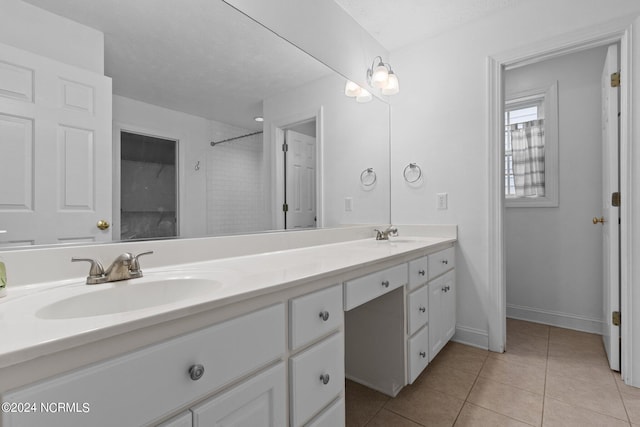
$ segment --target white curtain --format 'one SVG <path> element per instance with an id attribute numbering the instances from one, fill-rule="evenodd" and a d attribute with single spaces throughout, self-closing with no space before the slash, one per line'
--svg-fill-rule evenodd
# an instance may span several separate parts
<path id="1" fill-rule="evenodd" d="M 545 192 L 545 155 L 544 120 L 540 119 L 528 122 L 516 124 L 512 125 L 510 130 L 515 188 L 516 197 L 535 197 L 544 196 Z"/>

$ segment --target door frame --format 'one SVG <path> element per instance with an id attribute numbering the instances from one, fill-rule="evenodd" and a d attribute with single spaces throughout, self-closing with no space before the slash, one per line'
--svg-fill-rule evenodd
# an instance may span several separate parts
<path id="1" fill-rule="evenodd" d="M 272 167 L 271 172 L 271 199 L 272 225 L 274 230 L 284 230 L 284 215 L 281 215 L 284 198 L 284 158 L 281 147 L 284 141 L 285 130 L 293 125 L 315 119 L 316 127 L 316 213 L 317 219 L 316 228 L 324 228 L 324 206 L 323 177 L 324 162 L 323 151 L 324 146 L 323 123 L 323 106 L 316 109 L 302 111 L 286 117 L 270 120 L 270 135 L 271 143 L 266 151 L 272 153 L 271 162 Z M 264 158 L 268 160 L 269 155 Z"/>
<path id="2" fill-rule="evenodd" d="M 184 156 L 182 154 L 182 144 L 177 136 L 166 135 L 161 132 L 155 131 L 150 129 L 118 122 L 113 122 L 113 164 L 112 187 L 112 206 L 113 210 L 112 221 L 112 233 L 114 241 L 120 241 L 121 229 L 121 214 L 120 216 L 121 205 L 121 132 L 125 132 L 173 141 L 176 143 L 176 188 L 177 192 L 176 199 L 176 235 L 180 237 L 181 221 L 181 214 L 183 207 L 183 199 L 182 195 L 184 190 L 181 186 L 184 181 L 181 178 L 181 174 L 184 169 L 181 160 Z"/>
<path id="3" fill-rule="evenodd" d="M 640 333 L 639 317 L 633 324 L 632 312 L 633 296 L 631 287 L 633 270 L 631 261 L 633 240 L 630 236 L 633 224 L 633 212 L 632 197 L 634 185 L 631 179 L 634 164 L 631 156 L 633 123 L 631 119 L 632 85 L 632 29 L 630 20 L 626 18 L 584 29 L 527 46 L 487 57 L 487 132 L 486 139 L 488 158 L 488 179 L 489 189 L 488 212 L 488 256 L 489 304 L 495 309 L 489 310 L 488 319 L 489 350 L 499 352 L 504 352 L 506 341 L 506 273 L 504 231 L 504 127 L 504 74 L 507 70 L 599 46 L 620 43 L 620 63 L 623 82 L 620 93 L 620 190 L 623 203 L 620 210 L 621 249 L 620 253 L 621 269 L 621 302 L 620 309 L 624 317 L 620 333 L 622 341 L 621 356 L 621 369 L 623 381 L 640 387 L 640 366 L 632 366 L 633 332 Z"/>

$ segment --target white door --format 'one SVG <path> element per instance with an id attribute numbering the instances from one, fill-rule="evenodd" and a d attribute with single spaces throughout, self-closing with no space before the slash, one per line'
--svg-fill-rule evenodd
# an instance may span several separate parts
<path id="1" fill-rule="evenodd" d="M 316 138 L 290 130 L 286 130 L 285 140 L 288 147 L 286 154 L 286 183 L 285 196 L 288 209 L 285 213 L 286 223 L 286 229 L 303 228 L 316 228 L 316 142 Z"/>
<path id="2" fill-rule="evenodd" d="M 7 246 L 111 240 L 111 229 L 99 230 L 96 225 L 99 220 L 111 221 L 111 172 L 112 168 L 111 129 L 111 79 L 104 76 L 5 45 L 0 44 L 0 229 L 7 231 L 0 238 L 0 246 Z"/>
<path id="3" fill-rule="evenodd" d="M 620 332 L 619 326 L 613 325 L 612 313 L 620 310 L 619 267 L 619 208 L 612 206 L 612 193 L 619 191 L 618 153 L 618 87 L 611 87 L 611 75 L 619 71 L 617 46 L 613 45 L 608 48 L 602 75 L 602 150 L 603 188 L 601 221 L 603 241 L 603 339 L 611 369 L 620 371 L 620 348 L 619 344 Z"/>

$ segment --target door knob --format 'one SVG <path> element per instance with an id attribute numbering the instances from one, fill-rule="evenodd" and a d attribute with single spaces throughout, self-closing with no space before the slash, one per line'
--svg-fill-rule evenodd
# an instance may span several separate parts
<path id="1" fill-rule="evenodd" d="M 594 217 L 592 221 L 594 225 L 599 223 L 604 224 L 605 220 L 604 216 L 600 217 L 601 218 Z"/>
<path id="2" fill-rule="evenodd" d="M 101 230 L 106 230 L 110 227 L 110 223 L 108 221 L 104 220 L 99 220 L 97 223 L 97 228 L 99 228 Z"/>

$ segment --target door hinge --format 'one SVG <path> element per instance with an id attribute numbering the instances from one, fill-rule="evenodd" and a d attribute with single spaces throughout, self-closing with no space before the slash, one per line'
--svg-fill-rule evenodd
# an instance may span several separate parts
<path id="1" fill-rule="evenodd" d="M 287 143 L 283 143 L 282 147 L 282 151 L 285 152 L 289 151 L 288 150 L 288 145 Z"/>
<path id="2" fill-rule="evenodd" d="M 620 193 L 618 192 L 613 192 L 611 196 L 611 206 L 615 207 L 619 207 L 620 205 Z"/>
<path id="3" fill-rule="evenodd" d="M 286 203 L 284 203 L 282 207 L 283 212 L 288 212 L 288 204 Z"/>
<path id="4" fill-rule="evenodd" d="M 612 312 L 612 324 L 615 326 L 620 326 L 621 324 L 621 315 L 620 311 L 616 311 Z"/>
<path id="5" fill-rule="evenodd" d="M 616 73 L 611 74 L 611 87 L 619 87 L 621 83 L 620 80 L 620 72 L 616 72 Z"/>

